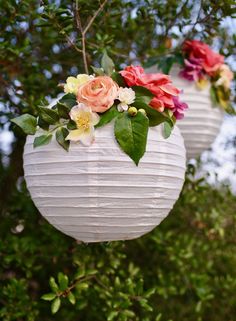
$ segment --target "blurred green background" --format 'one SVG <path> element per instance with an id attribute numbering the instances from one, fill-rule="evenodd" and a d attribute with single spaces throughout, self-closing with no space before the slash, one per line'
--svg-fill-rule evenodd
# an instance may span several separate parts
<path id="1" fill-rule="evenodd" d="M 81 36 L 77 30 L 74 18 L 74 1 L 64 1 L 0 0 L 0 149 L 0 319 L 4 321 L 49 321 L 53 320 L 68 321 L 112 321 L 236 321 L 236 197 L 229 186 L 221 184 L 210 185 L 204 178 L 200 179 L 195 166 L 189 165 L 185 185 L 180 198 L 168 218 L 150 234 L 133 241 L 89 245 L 81 244 L 57 231 L 42 218 L 30 199 L 23 177 L 22 156 L 25 136 L 10 124 L 9 119 L 26 112 L 36 115 L 36 107 L 46 96 L 49 100 L 61 91 L 57 84 L 64 81 L 67 76 L 83 72 L 83 62 L 80 52 L 75 48 L 81 48 Z M 208 43 L 225 55 L 228 62 L 235 71 L 236 41 L 235 24 L 236 10 L 235 1 L 147 0 L 109 0 L 87 34 L 87 57 L 89 64 L 97 65 L 105 48 L 119 68 L 127 64 L 154 62 L 171 50 L 171 44 L 175 47 L 188 37 L 200 39 Z M 81 12 L 82 23 L 86 24 L 103 1 L 94 0 L 78 0 L 78 5 Z M 224 146 L 226 155 L 229 147 L 235 145 L 235 135 Z M 211 177 L 215 172 L 211 169 Z"/>

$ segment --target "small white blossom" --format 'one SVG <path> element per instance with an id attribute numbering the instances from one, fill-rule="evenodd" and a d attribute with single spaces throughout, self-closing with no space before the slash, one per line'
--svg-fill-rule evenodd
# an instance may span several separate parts
<path id="1" fill-rule="evenodd" d="M 117 108 L 119 112 L 127 111 L 128 109 L 128 105 L 123 103 L 121 103 L 117 105 Z"/>
<path id="2" fill-rule="evenodd" d="M 129 88 L 125 87 L 127 88 L 120 87 L 118 93 L 118 98 L 120 101 L 122 105 L 128 105 L 132 104 L 135 100 L 135 94 L 134 90 L 131 89 L 133 88 Z"/>

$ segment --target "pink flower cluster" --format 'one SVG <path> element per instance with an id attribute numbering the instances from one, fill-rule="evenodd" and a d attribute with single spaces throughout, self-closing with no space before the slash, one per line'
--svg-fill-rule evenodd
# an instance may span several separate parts
<path id="1" fill-rule="evenodd" d="M 162 112 L 167 108 L 171 109 L 177 119 L 183 118 L 183 111 L 188 107 L 185 103 L 183 108 L 183 105 L 179 102 L 178 97 L 180 90 L 173 85 L 171 80 L 169 76 L 159 73 L 146 74 L 143 68 L 139 66 L 131 66 L 133 65 L 127 67 L 122 71 L 120 73 L 124 79 L 127 85 L 131 87 L 134 86 L 141 86 L 147 88 L 154 96 L 149 105 L 160 112 Z"/>
<path id="2" fill-rule="evenodd" d="M 224 57 L 221 55 L 215 52 L 206 44 L 200 41 L 196 40 L 188 40 L 184 42 L 182 50 L 186 57 L 184 61 L 185 67 L 180 73 L 181 76 L 190 81 L 197 81 L 204 78 L 207 75 L 211 77 L 215 75 L 215 74 L 224 63 Z"/>

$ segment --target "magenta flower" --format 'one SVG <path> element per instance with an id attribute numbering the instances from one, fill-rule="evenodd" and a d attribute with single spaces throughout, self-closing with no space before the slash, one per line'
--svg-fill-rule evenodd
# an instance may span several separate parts
<path id="1" fill-rule="evenodd" d="M 185 67 L 184 69 L 180 71 L 179 75 L 184 78 L 190 81 L 197 81 L 202 78 L 204 77 L 202 63 L 202 59 L 192 58 L 188 60 L 186 58 L 185 61 L 184 59 Z"/>
<path id="2" fill-rule="evenodd" d="M 172 110 L 174 115 L 177 120 L 184 118 L 184 112 L 188 107 L 187 103 L 183 102 L 182 103 L 179 99 L 179 97 L 175 96 L 177 97 L 173 97 L 174 106 L 175 107 L 170 110 Z"/>

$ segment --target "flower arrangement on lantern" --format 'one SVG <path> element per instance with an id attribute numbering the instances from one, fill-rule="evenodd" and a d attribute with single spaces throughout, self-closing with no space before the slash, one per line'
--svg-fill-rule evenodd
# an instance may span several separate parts
<path id="1" fill-rule="evenodd" d="M 175 53 L 164 58 L 160 61 L 159 66 L 161 69 L 168 73 L 170 70 L 173 64 L 177 63 L 181 69 L 178 75 L 191 82 L 195 82 L 197 87 L 201 90 L 210 84 L 210 93 L 214 105 L 218 105 L 229 114 L 234 114 L 235 112 L 230 102 L 232 93 L 231 92 L 231 83 L 234 77 L 234 75 L 227 64 L 225 64 L 223 56 L 215 52 L 206 44 L 197 40 L 186 40 L 183 44 L 180 51 L 176 51 Z"/>
<path id="2" fill-rule="evenodd" d="M 101 68 L 92 67 L 94 75 L 80 74 L 75 77 L 70 76 L 63 85 L 64 91 L 64 95 L 57 99 L 53 106 L 43 105 L 37 108 L 38 113 L 37 117 L 27 114 L 22 115 L 16 118 L 12 119 L 12 122 L 19 126 L 26 134 L 33 135 L 37 134 L 34 140 L 34 147 L 45 145 L 50 143 L 54 133 L 57 141 L 64 149 L 68 151 L 70 142 L 81 143 L 86 146 L 91 145 L 95 139 L 97 128 L 104 126 L 112 121 L 114 122 L 114 131 L 115 137 L 121 149 L 138 165 L 140 159 L 145 154 L 149 126 L 156 126 L 164 122 L 163 132 L 164 136 L 168 138 L 177 119 L 183 118 L 184 112 L 187 107 L 185 103 L 179 101 L 178 97 L 180 92 L 171 82 L 170 76 L 160 73 L 150 74 L 146 74 L 141 66 L 129 66 L 119 72 L 115 72 L 113 60 L 105 52 L 102 58 Z"/>

